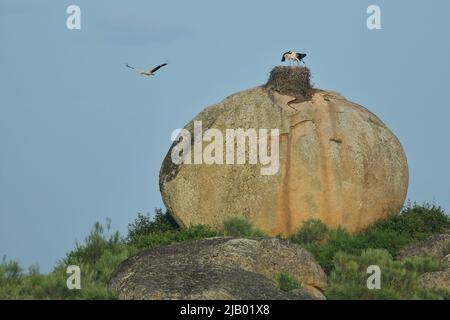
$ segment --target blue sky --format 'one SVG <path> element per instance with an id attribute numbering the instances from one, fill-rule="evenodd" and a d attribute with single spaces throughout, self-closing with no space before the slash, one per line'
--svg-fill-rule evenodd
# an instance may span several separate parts
<path id="1" fill-rule="evenodd" d="M 450 108 L 450 28 L 447 16 L 450 11 L 450 1 L 384 1 L 380 0 L 310 1 L 115 1 L 97 0 L 49 1 L 0 0 L 0 254 L 19 261 L 25 266 L 38 262 L 43 271 L 49 271 L 56 261 L 72 248 L 75 240 L 82 240 L 95 222 L 111 217 L 114 228 L 124 233 L 138 212 L 151 212 L 162 204 L 157 181 L 160 165 L 170 144 L 171 131 L 184 125 L 206 106 L 220 101 L 228 95 L 264 83 L 272 67 L 279 64 L 281 53 L 290 49 L 305 50 L 316 87 L 338 91 L 351 100 L 367 107 L 381 118 L 398 137 L 404 146 L 410 169 L 410 185 L 408 197 L 412 200 L 434 202 L 450 210 L 450 152 L 448 147 Z M 141 78 L 124 67 L 125 62 L 146 68 L 164 62 L 170 63 L 154 78 Z M 81 7 L 82 29 L 70 31 L 66 27 L 66 7 L 75 3 Z M 368 31 L 366 9 L 372 3 L 381 7 L 382 30 Z"/>

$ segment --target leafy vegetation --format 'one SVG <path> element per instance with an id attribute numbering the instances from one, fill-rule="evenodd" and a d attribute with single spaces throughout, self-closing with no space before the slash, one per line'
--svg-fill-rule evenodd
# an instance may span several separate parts
<path id="1" fill-rule="evenodd" d="M 443 267 L 440 263 L 429 258 L 414 257 L 403 262 L 399 261 L 395 261 L 388 251 L 381 249 L 368 249 L 363 251 L 360 255 L 353 255 L 342 252 L 338 252 L 333 259 L 333 268 L 329 278 L 329 282 L 326 293 L 327 299 L 403 299 L 448 299 L 448 293 L 425 291 L 417 288 L 416 283 L 419 275 L 425 272 L 437 271 Z M 379 290 L 368 290 L 366 282 L 368 275 L 366 272 L 369 265 L 378 265 L 382 271 L 382 281 Z"/>
<path id="2" fill-rule="evenodd" d="M 212 229 L 206 226 L 200 225 L 192 226 L 174 231 L 156 232 L 151 233 L 147 234 L 142 234 L 136 237 L 130 244 L 131 245 L 138 249 L 145 249 L 152 248 L 163 245 L 167 245 L 179 242 L 203 239 L 207 238 L 212 237 L 223 235 L 223 233 Z"/>
<path id="3" fill-rule="evenodd" d="M 425 238 L 433 234 L 448 232 L 450 228 L 450 217 L 439 207 L 432 205 L 426 205 L 408 204 L 400 213 L 378 222 L 358 234 L 352 234 L 341 228 L 331 230 L 317 220 L 307 221 L 297 233 L 290 237 L 291 241 L 300 244 L 313 254 L 321 266 L 329 275 L 329 282 L 326 295 L 330 299 L 448 299 L 450 292 L 446 291 L 424 291 L 417 288 L 416 283 L 417 279 L 421 274 L 442 269 L 441 263 L 430 258 L 410 258 L 403 262 L 394 260 L 394 258 L 402 247 Z M 383 284 L 380 290 L 368 290 L 366 284 L 367 277 L 366 268 L 370 265 L 378 265 L 383 271 Z"/>
<path id="4" fill-rule="evenodd" d="M 148 249 L 163 245 L 167 245 L 179 242 L 201 239 L 223 235 L 223 233 L 203 225 L 198 225 L 181 228 L 172 217 L 169 212 L 163 213 L 161 209 L 156 209 L 154 219 L 147 215 L 138 214 L 138 216 L 133 223 L 128 225 L 128 234 L 126 240 L 127 244 L 137 249 Z"/>
<path id="5" fill-rule="evenodd" d="M 254 227 L 251 223 L 244 219 L 239 217 L 234 217 L 224 221 L 223 225 L 224 235 L 228 236 L 245 237 L 263 237 L 266 235 L 262 231 Z"/>
<path id="6" fill-rule="evenodd" d="M 28 273 L 24 273 L 15 261 L 8 261 L 4 258 L 0 267 L 0 299 L 110 299 L 115 297 L 107 288 L 110 276 L 120 262 L 137 251 L 132 247 L 126 245 L 117 233 L 110 233 L 110 222 L 108 221 L 105 227 L 99 223 L 95 224 L 93 229 L 82 244 L 77 243 L 74 250 L 68 253 L 65 258 L 58 262 L 53 271 L 46 275 L 39 274 L 37 267 L 31 267 Z M 70 265 L 79 265 L 81 272 L 82 290 L 69 290 L 66 285 L 67 276 L 66 267 Z"/>
<path id="7" fill-rule="evenodd" d="M 293 277 L 288 273 L 281 273 L 274 278 L 276 279 L 279 289 L 285 291 L 289 291 L 300 288 L 301 284 Z"/>
<path id="8" fill-rule="evenodd" d="M 297 231 L 297 233 L 291 236 L 291 240 L 296 243 L 307 245 L 317 243 L 321 243 L 329 239 L 330 233 L 330 229 L 323 223 L 319 220 L 314 219 L 306 221 L 303 225 L 302 228 Z"/>
<path id="9" fill-rule="evenodd" d="M 302 228 L 290 238 L 292 242 L 303 245 L 306 249 L 312 253 L 327 273 L 331 272 L 333 265 L 333 258 L 338 252 L 342 252 L 352 255 L 359 255 L 364 250 L 369 248 L 376 249 L 383 249 L 389 252 L 392 256 L 396 256 L 400 248 L 417 241 L 424 239 L 432 234 L 443 233 L 450 230 L 450 217 L 439 207 L 432 205 L 424 204 L 426 205 L 408 204 L 400 213 L 378 222 L 372 225 L 361 233 L 355 234 L 351 234 L 345 230 L 340 228 L 333 230 L 329 229 L 319 221 L 312 221 L 306 222 Z"/>
<path id="10" fill-rule="evenodd" d="M 313 254 L 319 263 L 329 275 L 329 284 L 325 295 L 331 299 L 450 299 L 450 294 L 446 291 L 422 291 L 417 289 L 415 284 L 421 273 L 442 269 L 441 263 L 430 258 L 414 258 L 401 262 L 394 259 L 399 249 L 404 246 L 433 234 L 447 232 L 450 228 L 450 218 L 437 206 L 410 204 L 398 214 L 376 223 L 361 233 L 351 234 L 343 229 L 332 230 L 317 220 L 307 221 L 297 233 L 290 237 L 291 241 L 302 245 Z M 111 275 L 119 264 L 130 256 L 143 249 L 180 242 L 219 236 L 264 237 L 263 233 L 244 219 L 234 218 L 225 221 L 222 229 L 218 230 L 202 225 L 180 228 L 167 212 L 156 210 L 154 218 L 147 215 L 139 214 L 133 223 L 129 224 L 127 236 L 122 237 L 116 232 L 111 231 L 110 220 L 103 225 L 97 222 L 83 242 L 75 244 L 75 248 L 57 263 L 53 271 L 45 275 L 40 273 L 38 266 L 33 265 L 25 272 L 17 262 L 3 258 L 0 264 L 0 299 L 115 299 L 114 295 L 108 290 L 108 282 Z M 379 265 L 383 271 L 383 284 L 381 290 L 367 290 L 366 283 L 367 278 L 366 267 L 371 264 Z M 68 265 L 80 265 L 82 290 L 69 290 L 66 285 L 67 275 L 66 270 Z M 289 274 L 281 274 L 275 277 L 280 289 L 289 291 L 300 286 Z"/>
<path id="11" fill-rule="evenodd" d="M 153 219 L 148 215 L 150 214 L 145 215 L 140 212 L 134 222 L 128 225 L 128 232 L 127 241 L 130 243 L 137 242 L 139 238 L 143 235 L 153 234 L 158 233 L 163 233 L 171 231 L 176 231 L 180 229 L 178 225 L 169 213 L 170 212 L 163 213 L 161 209 L 155 209 L 155 215 Z"/>

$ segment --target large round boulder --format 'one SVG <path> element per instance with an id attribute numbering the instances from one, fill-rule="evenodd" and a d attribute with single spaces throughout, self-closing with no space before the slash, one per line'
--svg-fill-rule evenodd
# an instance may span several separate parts
<path id="1" fill-rule="evenodd" d="M 354 232 L 363 229 L 374 222 L 400 209 L 405 201 L 408 184 L 408 168 L 406 158 L 400 142 L 379 118 L 367 109 L 346 99 L 337 93 L 311 88 L 309 84 L 309 70 L 305 68 L 278 67 L 273 70 L 269 82 L 265 85 L 231 95 L 221 102 L 205 109 L 186 125 L 185 130 L 191 134 L 192 145 L 184 155 L 189 161 L 182 163 L 173 160 L 174 151 L 186 136 L 179 136 L 170 149 L 162 165 L 160 173 L 160 188 L 164 203 L 181 226 L 204 224 L 221 228 L 224 219 L 234 216 L 241 216 L 252 222 L 255 226 L 272 235 L 292 235 L 307 219 L 319 219 L 332 228 L 340 226 Z M 244 152 L 238 150 L 237 140 L 230 143 L 235 151 L 235 163 L 227 163 L 227 129 L 257 130 L 267 129 L 267 150 L 278 152 L 279 164 L 260 157 L 256 164 L 250 162 L 250 148 L 248 144 Z M 223 164 L 209 161 L 196 162 L 195 145 L 200 145 L 204 153 L 223 155 Z M 210 145 L 218 141 L 217 132 L 222 132 L 224 148 L 212 151 Z M 237 161 L 238 155 L 244 153 L 246 161 L 242 164 Z M 207 129 L 214 129 L 211 135 L 206 134 Z M 258 146 L 258 151 L 265 148 L 264 144 Z M 276 133 L 270 138 L 271 131 Z"/>

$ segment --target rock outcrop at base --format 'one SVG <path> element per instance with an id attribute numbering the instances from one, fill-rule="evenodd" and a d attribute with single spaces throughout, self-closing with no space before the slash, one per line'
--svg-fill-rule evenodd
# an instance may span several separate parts
<path id="1" fill-rule="evenodd" d="M 417 286 L 425 290 L 450 290 L 450 233 L 438 234 L 430 236 L 426 239 L 405 247 L 400 250 L 397 257 L 401 260 L 413 257 L 429 257 L 441 261 L 446 269 L 438 271 L 424 273 L 419 277 Z"/>
<path id="2" fill-rule="evenodd" d="M 450 290 L 450 269 L 445 270 L 425 273 L 420 276 L 417 284 L 419 288 L 426 290 Z"/>
<path id="3" fill-rule="evenodd" d="M 401 249 L 397 255 L 398 259 L 403 260 L 409 257 L 420 256 L 429 256 L 438 260 L 443 260 L 450 252 L 450 233 L 445 234 L 439 234 L 433 235 L 424 240 L 414 243 Z"/>
<path id="4" fill-rule="evenodd" d="M 143 251 L 122 263 L 112 277 L 110 283 L 111 290 L 117 293 L 119 299 L 324 299 L 322 292 L 326 285 L 326 275 L 311 255 L 301 247 L 284 240 L 276 239 L 245 239 L 224 237 L 226 238 L 214 238 L 165 246 Z M 287 273 L 302 286 L 289 292 L 282 291 L 277 286 L 275 279 L 280 273 Z"/>

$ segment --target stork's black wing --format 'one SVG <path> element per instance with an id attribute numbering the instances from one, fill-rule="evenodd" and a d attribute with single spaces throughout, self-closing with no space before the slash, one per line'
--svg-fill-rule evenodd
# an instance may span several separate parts
<path id="1" fill-rule="evenodd" d="M 281 62 L 284 62 L 286 58 L 285 57 L 286 54 L 290 54 L 292 52 L 290 51 L 283 53 L 282 57 Z"/>
<path id="2" fill-rule="evenodd" d="M 152 68 L 151 73 L 153 73 L 160 69 L 161 68 L 167 65 L 167 63 L 166 63 L 159 65 L 153 69 Z"/>
<path id="3" fill-rule="evenodd" d="M 297 57 L 300 61 L 301 60 L 307 56 L 307 54 L 301 53 L 297 53 Z"/>

